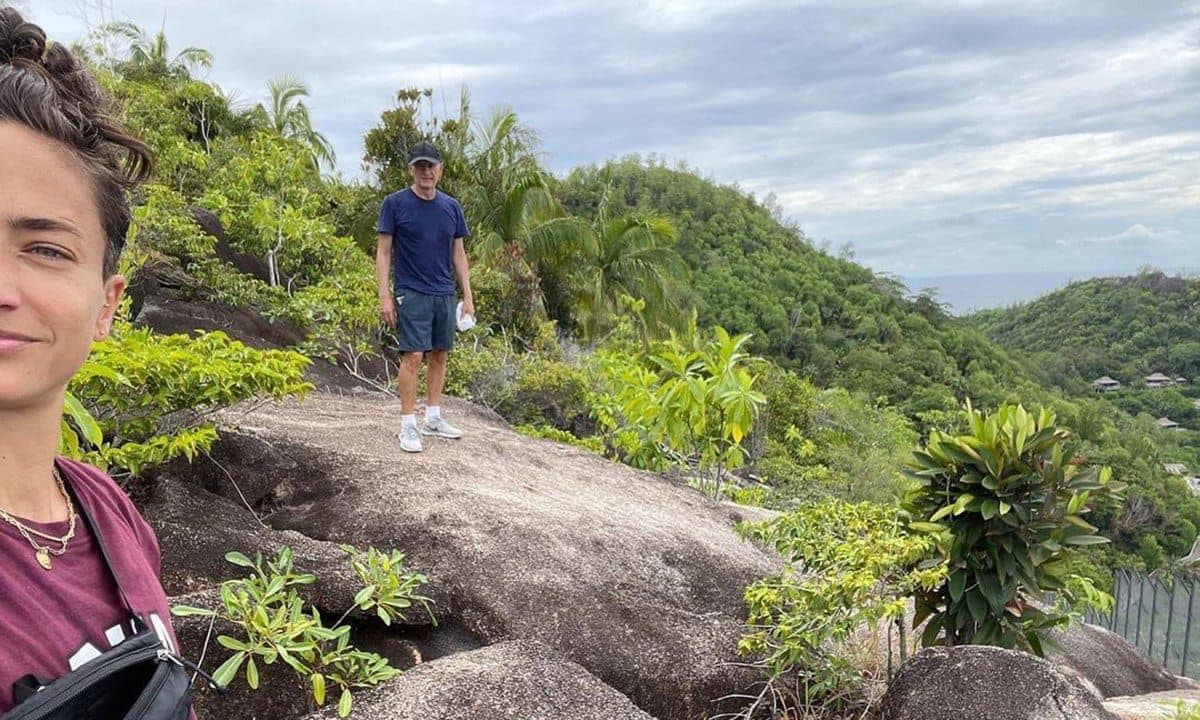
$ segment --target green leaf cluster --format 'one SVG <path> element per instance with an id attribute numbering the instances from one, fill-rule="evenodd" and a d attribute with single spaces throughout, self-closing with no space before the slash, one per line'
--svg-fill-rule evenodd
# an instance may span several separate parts
<path id="1" fill-rule="evenodd" d="M 296 588 L 316 582 L 315 575 L 294 571 L 292 550 L 285 545 L 274 559 L 264 560 L 260 552 L 253 560 L 239 551 L 226 554 L 228 562 L 250 571 L 246 577 L 221 584 L 221 605 L 217 610 L 178 605 L 171 610 L 177 616 L 217 617 L 237 627 L 238 636 L 219 634 L 218 643 L 233 653 L 212 673 L 217 686 L 228 687 L 242 670 L 248 686 L 255 691 L 260 685 L 260 663 L 266 667 L 281 661 L 311 688 L 312 699 L 322 707 L 331 691 L 339 693 L 338 716 L 347 717 L 352 709 L 352 689 L 376 686 L 400 673 L 379 655 L 357 649 L 350 643 L 350 626 L 341 624 L 326 628 L 317 608 L 307 608 Z M 414 592 L 427 581 L 424 575 L 404 571 L 402 553 L 383 553 L 371 547 L 365 554 L 346 546 L 354 570 L 367 585 L 356 595 L 355 606 L 365 610 L 373 609 L 388 624 L 416 602 L 428 610 L 428 599 Z"/>
<path id="2" fill-rule="evenodd" d="M 517 425 L 513 429 L 518 432 L 529 437 L 547 439 L 581 448 L 599 455 L 604 455 L 606 450 L 602 439 L 597 436 L 579 437 L 568 431 L 545 425 Z"/>
<path id="3" fill-rule="evenodd" d="M 945 567 L 936 557 L 934 539 L 908 529 L 895 508 L 869 503 L 849 503 L 830 499 L 809 503 L 774 519 L 740 526 L 738 531 L 775 549 L 786 563 L 783 573 L 751 584 L 744 592 L 749 611 L 750 632 L 740 641 L 740 651 L 757 658 L 780 693 L 790 694 L 790 703 L 799 707 L 851 701 L 847 694 L 854 688 L 860 676 L 851 660 L 841 651 L 841 644 L 864 625 L 903 618 L 910 594 L 938 587 L 945 579 Z"/>
<path id="4" fill-rule="evenodd" d="M 911 518 L 910 528 L 936 539 L 938 552 L 947 565 L 947 578 L 939 587 L 918 593 L 914 627 L 928 620 L 921 639 L 928 646 L 942 638 L 946 644 L 989 644 L 1026 649 L 1042 655 L 1045 633 L 1067 621 L 1066 615 L 1040 605 L 1043 594 L 1066 592 L 1070 550 L 1109 542 L 1085 518 L 1097 504 L 1117 499 L 1123 484 L 1112 481 L 1109 467 L 1086 467 L 1069 449 L 1070 434 L 1047 408 L 1036 415 L 1019 406 L 1005 405 L 990 414 L 968 408 L 969 433 L 954 436 L 934 431 L 925 447 L 917 451 L 907 471 L 918 484 L 904 501 Z"/>
<path id="5" fill-rule="evenodd" d="M 285 351 L 263 351 L 250 348 L 220 332 L 165 336 L 119 324 L 110 338 L 94 345 L 92 354 L 72 380 L 64 416 L 62 447 L 67 454 L 102 466 L 136 475 L 146 468 L 180 456 L 192 459 L 209 448 L 218 436 L 209 419 L 216 411 L 250 398 L 302 395 L 312 388 L 302 375 L 310 360 L 297 353 Z"/>
<path id="6" fill-rule="evenodd" d="M 404 619 L 407 611 L 416 603 L 427 612 L 432 623 L 437 624 L 430 607 L 432 600 L 415 592 L 429 580 L 424 574 L 405 570 L 405 554 L 394 549 L 389 555 L 371 547 L 364 553 L 349 545 L 341 545 L 342 549 L 349 555 L 352 567 L 365 586 L 355 597 L 355 602 L 362 611 L 373 611 L 385 625 L 390 625 L 397 618 Z"/>
<path id="7" fill-rule="evenodd" d="M 750 356 L 745 350 L 750 336 L 732 336 L 719 326 L 711 334 L 699 332 L 693 325 L 686 337 L 674 336 L 632 356 L 619 350 L 601 350 L 595 357 L 600 389 L 591 402 L 598 421 L 611 435 L 611 444 L 636 466 L 655 468 L 673 464 L 693 467 L 699 474 L 699 481 L 715 495 L 719 495 L 724 478 L 747 459 L 744 443 L 766 398 L 754 388 L 756 379 L 749 369 Z"/>

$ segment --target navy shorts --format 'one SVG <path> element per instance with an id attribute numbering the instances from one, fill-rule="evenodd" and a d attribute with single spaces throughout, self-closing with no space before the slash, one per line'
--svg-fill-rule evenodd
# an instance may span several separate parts
<path id="1" fill-rule="evenodd" d="M 453 348 L 456 325 L 455 309 L 457 298 L 453 295 L 440 296 L 426 295 L 412 290 L 402 289 L 396 293 L 396 312 L 397 322 L 394 334 L 396 348 L 401 352 L 424 352 L 432 350 L 449 350 Z"/>

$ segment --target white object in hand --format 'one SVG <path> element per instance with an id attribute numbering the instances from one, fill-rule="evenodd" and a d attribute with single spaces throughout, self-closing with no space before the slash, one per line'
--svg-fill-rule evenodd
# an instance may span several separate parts
<path id="1" fill-rule="evenodd" d="M 458 302 L 456 309 L 456 321 L 458 330 L 464 332 L 471 329 L 476 325 L 476 321 L 473 315 L 464 314 L 463 309 L 463 302 Z"/>

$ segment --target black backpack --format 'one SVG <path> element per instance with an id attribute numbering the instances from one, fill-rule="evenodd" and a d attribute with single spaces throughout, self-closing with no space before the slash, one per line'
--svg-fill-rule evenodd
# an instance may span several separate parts
<path id="1" fill-rule="evenodd" d="M 45 684 L 33 676 L 23 677 L 13 685 L 15 707 L 3 716 L 3 720 L 188 720 L 191 708 L 191 681 L 186 668 L 197 669 L 168 650 L 154 631 L 132 609 L 97 526 L 82 503 L 75 498 L 79 513 L 92 531 L 104 561 L 116 583 L 121 600 L 130 616 L 136 634 L 59 679 Z"/>

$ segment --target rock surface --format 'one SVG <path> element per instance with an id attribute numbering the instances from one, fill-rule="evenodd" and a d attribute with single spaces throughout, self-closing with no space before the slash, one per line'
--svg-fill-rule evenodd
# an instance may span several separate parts
<path id="1" fill-rule="evenodd" d="M 1051 637 L 1053 645 L 1047 646 L 1047 659 L 1053 663 L 1073 671 L 1092 685 L 1102 698 L 1137 695 L 1162 691 L 1200 687 L 1195 681 L 1174 675 L 1166 670 L 1156 661 L 1151 659 L 1123 638 L 1099 626 L 1083 623 L 1073 623 L 1067 630 L 1054 633 Z"/>
<path id="2" fill-rule="evenodd" d="M 1099 700 L 1076 679 L 1043 660 L 1027 653 L 985 646 L 961 646 L 950 648 L 936 647 L 923 650 L 903 665 L 892 682 L 882 702 L 881 720 L 1074 720 L 1111 720 L 1115 717 L 1104 708 Z"/>
<path id="3" fill-rule="evenodd" d="M 247 485 L 273 528 L 290 530 L 299 567 L 324 566 L 332 581 L 318 590 L 322 609 L 337 608 L 356 585 L 339 577 L 330 542 L 404 550 L 410 566 L 429 575 L 439 621 L 479 645 L 515 640 L 536 640 L 626 695 L 644 711 L 664 720 L 703 718 L 733 708 L 713 701 L 745 690 L 759 678 L 754 671 L 732 665 L 745 622 L 744 586 L 777 570 L 778 560 L 735 534 L 732 524 L 747 515 L 731 506 L 710 501 L 697 492 L 567 446 L 517 435 L 491 412 L 447 398 L 443 411 L 467 433 L 461 441 L 427 438 L 424 454 L 403 456 L 394 437 L 400 408 L 396 399 L 369 392 L 351 398 L 316 392 L 306 402 L 288 401 L 230 413 L 213 457 L 233 478 L 256 478 Z M 221 557 L 226 549 L 276 545 L 283 540 L 257 528 L 240 501 L 209 506 L 198 485 L 218 483 L 202 470 L 193 488 L 184 491 L 181 476 L 165 479 L 146 510 L 162 537 L 171 591 L 188 592 L 222 576 Z"/>
<path id="4" fill-rule="evenodd" d="M 245 508 L 234 502 L 205 491 L 195 485 L 162 476 L 143 508 L 143 514 L 158 535 L 162 557 L 162 581 L 168 596 L 181 595 L 213 588 L 224 580 L 243 577 L 246 571 L 225 561 L 227 551 L 240 551 L 253 558 L 256 551 L 272 558 L 285 544 L 293 549 L 297 571 L 314 573 L 318 580 L 302 593 L 308 601 L 336 617 L 352 605 L 354 596 L 361 584 L 349 564 L 346 553 L 334 543 L 317 541 L 295 532 L 279 532 L 263 525 Z M 422 624 L 429 620 L 414 616 Z"/>
<path id="5" fill-rule="evenodd" d="M 508 641 L 422 665 L 376 689 L 356 695 L 353 716 L 378 720 L 534 720 L 654 720 L 622 694 L 604 684 L 580 666 L 556 656 L 549 648 L 531 641 Z M 331 707 L 322 714 L 311 716 L 311 720 L 337 717 Z"/>
<path id="6" fill-rule="evenodd" d="M 1191 689 L 1158 692 L 1130 697 L 1115 697 L 1104 702 L 1104 707 L 1121 720 L 1165 720 L 1174 716 L 1175 707 L 1181 702 L 1186 707 L 1200 704 L 1200 690 Z"/>

